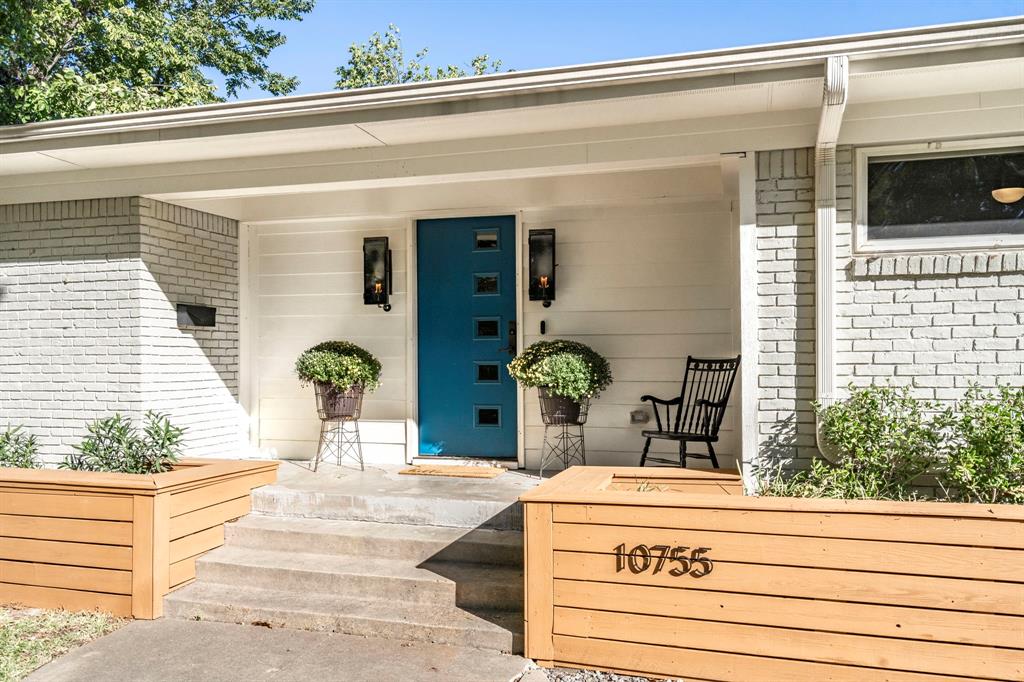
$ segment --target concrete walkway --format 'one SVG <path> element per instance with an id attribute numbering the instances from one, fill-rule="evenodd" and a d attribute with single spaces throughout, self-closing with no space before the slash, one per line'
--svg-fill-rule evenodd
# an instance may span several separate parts
<path id="1" fill-rule="evenodd" d="M 156 621 L 137 621 L 108 636 L 92 642 L 38 670 L 28 678 L 29 682 L 62 682 L 104 680 L 130 680 L 134 682 L 164 682 L 168 680 L 201 680 L 213 682 L 273 680 L 277 682 L 317 682 L 321 681 L 360 682 L 508 682 L 518 680 L 529 664 L 526 659 L 478 649 L 365 638 L 345 635 L 208 622 L 192 622 L 164 619 Z"/>

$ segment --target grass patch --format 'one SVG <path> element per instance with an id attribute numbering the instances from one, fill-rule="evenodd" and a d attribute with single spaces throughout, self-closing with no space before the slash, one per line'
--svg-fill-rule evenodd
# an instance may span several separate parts
<path id="1" fill-rule="evenodd" d="M 129 621 L 106 614 L 95 612 L 72 612 L 56 610 L 9 608 L 0 608 L 0 682 L 12 682 L 22 679 L 37 668 L 77 647 L 117 629 Z"/>

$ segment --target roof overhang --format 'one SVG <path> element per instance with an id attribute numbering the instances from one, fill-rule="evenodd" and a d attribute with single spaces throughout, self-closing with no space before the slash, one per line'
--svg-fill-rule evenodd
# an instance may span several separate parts
<path id="1" fill-rule="evenodd" d="M 431 173 L 457 172 L 529 172 L 532 167 L 609 169 L 670 164 L 685 156 L 774 147 L 813 145 L 821 103 L 824 67 L 829 55 L 844 54 L 850 59 L 850 96 L 845 129 L 862 136 L 877 120 L 948 111 L 963 118 L 985 108 L 994 129 L 1014 125 L 1016 112 L 1024 103 L 1024 16 L 1006 19 L 484 76 L 455 80 L 0 127 L 0 201 L 29 200 L 63 184 L 76 197 L 95 196 L 102 191 L 141 193 L 212 190 L 266 192 L 289 185 L 409 180 L 425 177 L 417 168 L 429 165 Z M 909 121 L 908 129 L 926 135 L 932 132 Z M 620 165 L 594 165 L 604 156 Z"/>
<path id="2" fill-rule="evenodd" d="M 7 151 L 28 151 L 35 141 L 75 138 L 75 145 L 121 143 L 302 128 L 489 111 L 665 93 L 820 78 L 823 61 L 832 54 L 846 54 L 851 61 L 851 74 L 997 58 L 1021 57 L 1024 16 L 986 21 L 946 25 L 572 66 L 522 71 L 442 81 L 121 114 L 0 127 L 0 142 Z"/>

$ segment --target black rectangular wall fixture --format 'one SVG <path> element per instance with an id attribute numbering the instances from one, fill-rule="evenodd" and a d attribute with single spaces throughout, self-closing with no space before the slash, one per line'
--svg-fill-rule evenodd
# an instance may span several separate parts
<path id="1" fill-rule="evenodd" d="M 192 304 L 186 304 L 178 303 L 176 307 L 177 315 L 177 326 L 216 327 L 216 308 L 212 307 Z"/>
<path id="2" fill-rule="evenodd" d="M 388 237 L 364 237 L 363 247 L 364 273 L 364 287 L 363 296 L 365 305 L 376 305 L 387 311 L 391 310 L 389 299 L 392 292 L 392 269 L 391 254 Z"/>
<path id="3" fill-rule="evenodd" d="M 534 301 L 539 300 L 544 302 L 544 307 L 548 307 L 555 298 L 556 290 L 556 242 L 554 229 L 537 229 L 529 231 L 528 239 L 529 275 L 529 300 Z"/>

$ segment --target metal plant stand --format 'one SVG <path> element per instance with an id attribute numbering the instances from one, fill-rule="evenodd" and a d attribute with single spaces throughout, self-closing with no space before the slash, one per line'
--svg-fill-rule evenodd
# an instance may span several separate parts
<path id="1" fill-rule="evenodd" d="M 317 471 L 319 462 L 333 456 L 339 465 L 346 459 L 350 459 L 359 465 L 360 470 L 365 470 L 358 422 L 361 412 L 363 390 L 362 386 L 353 386 L 347 391 L 340 391 L 326 384 L 315 384 L 318 412 L 321 422 L 320 438 L 312 470 Z"/>
<path id="2" fill-rule="evenodd" d="M 315 473 L 320 462 L 334 456 L 339 466 L 346 459 L 350 459 L 359 465 L 360 470 L 364 470 L 364 465 L 359 428 L 358 419 L 342 419 L 340 420 L 322 420 L 318 449 L 313 468 Z"/>
<path id="3" fill-rule="evenodd" d="M 541 460 L 539 477 L 543 478 L 544 469 L 553 464 L 561 464 L 564 470 L 575 464 L 586 465 L 584 428 L 589 406 L 589 397 L 577 402 L 562 397 L 549 395 L 545 389 L 539 389 L 541 414 L 544 425 L 544 439 L 541 451 Z"/>

